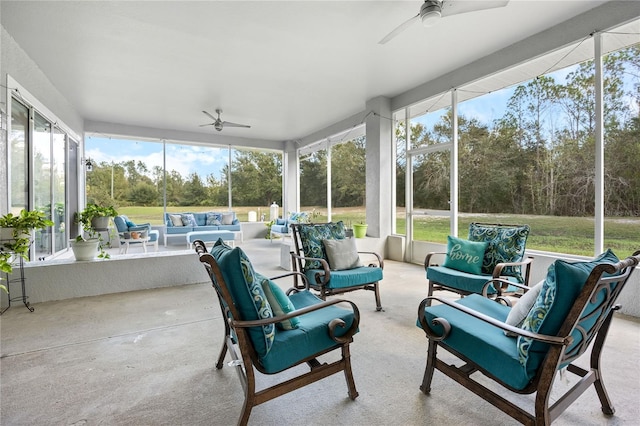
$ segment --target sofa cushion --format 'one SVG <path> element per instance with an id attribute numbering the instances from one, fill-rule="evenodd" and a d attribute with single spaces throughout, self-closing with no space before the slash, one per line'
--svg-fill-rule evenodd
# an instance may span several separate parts
<path id="1" fill-rule="evenodd" d="M 265 294 L 275 316 L 279 316 L 287 314 L 296 310 L 291 301 L 284 291 L 273 281 L 257 273 L 256 273 Z M 294 317 L 277 323 L 278 328 L 285 330 L 291 330 L 297 328 L 299 324 L 299 317 Z"/>
<path id="2" fill-rule="evenodd" d="M 267 373 L 272 374 L 282 371 L 294 365 L 301 359 L 312 356 L 320 352 L 337 346 L 337 343 L 329 336 L 329 324 L 333 319 L 340 318 L 345 322 L 345 327 L 337 327 L 335 331 L 337 336 L 342 336 L 351 326 L 353 322 L 353 310 L 333 305 L 309 313 L 298 317 L 300 321 L 298 328 L 291 330 L 277 330 L 272 349 L 266 356 L 259 360 Z M 302 291 L 290 294 L 290 299 L 296 310 L 322 302 L 323 301 L 308 291 Z"/>
<path id="3" fill-rule="evenodd" d="M 482 274 L 482 267 L 485 252 L 489 244 L 488 242 L 478 242 L 461 239 L 451 236 L 446 237 L 448 241 L 447 252 L 443 266 L 465 272 L 478 275 Z"/>
<path id="4" fill-rule="evenodd" d="M 471 223 L 469 227 L 469 234 L 468 239 L 472 241 L 484 241 L 489 242 L 483 261 L 482 273 L 491 275 L 495 267 L 498 263 L 512 262 L 518 262 L 522 260 L 524 256 L 526 241 L 530 231 L 529 225 L 515 226 L 506 226 Z M 521 266 L 514 267 L 510 266 L 502 269 L 502 275 L 516 277 L 520 283 L 524 282 L 521 272 Z"/>
<path id="5" fill-rule="evenodd" d="M 443 343 L 466 356 L 500 380 L 516 389 L 522 389 L 529 383 L 533 376 L 520 364 L 517 350 L 516 339 L 506 336 L 501 329 L 444 304 L 425 307 L 425 316 L 427 323 L 431 325 L 434 318 L 440 317 L 446 319 L 451 326 L 451 331 Z M 504 322 L 509 312 L 509 308 L 501 304 L 476 294 L 472 294 L 455 302 L 503 322 Z M 442 326 L 435 325 L 431 327 L 438 333 L 442 333 Z"/>
<path id="6" fill-rule="evenodd" d="M 319 258 L 327 260 L 326 254 L 322 240 L 327 239 L 345 239 L 346 231 L 343 222 L 340 221 L 335 223 L 317 224 L 305 224 L 300 227 L 300 237 L 305 258 L 306 257 Z M 314 260 L 305 262 L 305 270 L 310 269 L 321 269 L 322 265 L 319 261 Z"/>
<path id="7" fill-rule="evenodd" d="M 206 220 L 205 225 L 208 226 L 217 226 L 221 225 L 222 214 L 213 212 L 207 212 L 206 215 Z"/>
<path id="8" fill-rule="evenodd" d="M 229 212 L 227 213 L 222 213 L 222 217 L 221 224 L 224 225 L 232 225 L 234 221 L 235 215 L 233 212 Z"/>
<path id="9" fill-rule="evenodd" d="M 210 252 L 217 262 L 236 306 L 243 320 L 254 320 L 272 318 L 273 314 L 265 294 L 257 278 L 250 261 L 240 247 L 231 248 L 220 239 L 214 245 Z M 260 357 L 266 356 L 272 347 L 275 335 L 275 328 L 274 323 L 259 327 L 250 327 L 247 331 L 257 353 Z"/>
<path id="10" fill-rule="evenodd" d="M 563 323 L 593 268 L 602 263 L 615 263 L 619 261 L 617 257 L 611 250 L 607 251 L 590 261 L 580 262 L 569 262 L 561 260 L 557 260 L 549 267 L 548 272 L 539 295 L 529 313 L 523 322 L 522 329 L 546 335 L 557 335 Z M 519 360 L 530 371 L 537 370 L 548 350 L 548 345 L 543 343 L 534 341 L 530 338 L 519 336 L 518 341 Z"/>
<path id="11" fill-rule="evenodd" d="M 343 239 L 326 239 L 322 241 L 323 243 L 329 265 L 332 270 L 347 270 L 363 266 L 358 253 L 355 241 L 353 238 L 345 238 Z"/>
<path id="12" fill-rule="evenodd" d="M 182 220 L 182 215 L 180 214 L 168 214 L 170 221 L 172 226 L 177 227 L 183 227 L 184 225 L 183 221 Z"/>
<path id="13" fill-rule="evenodd" d="M 181 216 L 183 224 L 186 227 L 194 227 L 198 226 L 194 214 L 190 213 L 182 213 Z"/>

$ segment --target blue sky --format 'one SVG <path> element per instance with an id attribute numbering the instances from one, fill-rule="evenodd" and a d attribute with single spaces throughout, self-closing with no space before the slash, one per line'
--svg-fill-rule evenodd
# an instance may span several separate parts
<path id="1" fill-rule="evenodd" d="M 162 142 L 151 142 L 115 139 L 104 137 L 91 136 L 86 139 L 86 156 L 99 163 L 112 161 L 116 163 L 132 160 L 144 162 L 150 170 L 157 166 L 162 167 L 163 163 Z M 228 163 L 228 150 L 224 148 L 207 147 L 190 145 L 179 145 L 167 143 L 166 163 L 168 171 L 175 170 L 185 177 L 196 171 L 202 179 L 211 174 L 220 180 L 222 167 Z"/>

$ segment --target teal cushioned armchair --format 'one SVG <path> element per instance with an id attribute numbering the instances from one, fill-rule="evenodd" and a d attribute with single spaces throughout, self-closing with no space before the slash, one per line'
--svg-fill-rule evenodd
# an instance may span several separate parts
<path id="1" fill-rule="evenodd" d="M 252 407 L 342 371 L 346 379 L 349 397 L 353 400 L 358 396 L 353 378 L 350 360 L 350 347 L 359 325 L 359 311 L 354 303 L 344 300 L 323 301 L 309 292 L 308 288 L 289 289 L 288 296 L 281 292 L 280 300 L 289 298 L 288 310 L 276 316 L 277 309 L 270 306 L 264 285 L 269 280 L 254 271 L 250 261 L 240 247 L 231 248 L 221 240 L 216 241 L 209 254 L 203 242 L 198 240 L 194 243 L 196 252 L 208 273 L 218 297 L 224 320 L 225 334 L 223 345 L 216 366 L 217 370 L 222 368 L 228 350 L 233 361 L 229 364 L 237 369 L 245 395 L 245 399 L 239 425 L 247 425 Z M 306 363 L 310 369 L 294 377 L 263 389 L 257 389 L 254 369 L 263 374 L 275 374 Z M 326 362 L 320 363 L 317 358 L 337 350 L 341 356 L 332 356 Z M 285 329 L 281 326 L 283 322 L 296 318 L 295 325 Z M 294 272 L 273 279 L 280 279 L 299 275 Z"/>
<path id="2" fill-rule="evenodd" d="M 327 296 L 341 294 L 352 291 L 362 289 L 374 292 L 376 305 L 376 311 L 383 311 L 380 298 L 379 283 L 383 278 L 383 272 L 384 264 L 381 256 L 373 252 L 359 251 L 358 255 L 370 256 L 371 261 L 368 265 L 339 270 L 333 269 L 329 263 L 323 240 L 344 240 L 346 236 L 346 230 L 342 221 L 332 223 L 321 223 L 291 224 L 295 252 L 291 254 L 294 270 L 302 273 L 306 276 L 310 287 L 320 293 L 320 297 L 324 300 Z"/>
<path id="3" fill-rule="evenodd" d="M 468 240 L 472 242 L 483 242 L 488 243 L 482 262 L 480 274 L 455 269 L 434 263 L 436 257 L 448 254 L 434 252 L 426 254 L 424 264 L 428 286 L 427 296 L 432 296 L 434 291 L 441 290 L 451 291 L 464 296 L 475 293 L 493 297 L 500 297 L 504 294 L 518 291 L 519 286 L 512 284 L 522 284 L 529 285 L 530 269 L 533 258 L 524 256 L 526 243 L 530 229 L 528 225 L 514 225 L 471 223 L 469 227 L 469 233 Z M 485 286 L 486 282 L 492 280 L 492 285 Z"/>
<path id="4" fill-rule="evenodd" d="M 620 263 L 610 250 L 591 261 L 570 263 L 558 259 L 550 268 L 541 290 L 520 327 L 509 325 L 506 321 L 511 308 L 500 303 L 476 294 L 454 301 L 431 296 L 419 304 L 417 325 L 425 331 L 428 341 L 427 362 L 421 388 L 426 395 L 430 392 L 434 370 L 440 371 L 523 424 L 548 425 L 562 413 L 581 394 L 593 384 L 600 401 L 603 413 L 610 416 L 614 411 L 604 386 L 600 364 L 600 356 L 614 311 L 620 308 L 615 301 L 640 261 L 640 251 Z M 551 404 L 550 397 L 557 370 L 564 369 L 578 377 L 578 382 L 562 395 L 555 395 Z M 506 396 L 508 391 L 520 394 L 535 394 L 535 407 L 524 408 Z M 508 390 L 499 392 L 489 390 L 485 380 L 475 380 L 476 374 L 482 374 Z M 584 369 L 573 362 L 586 352 L 590 352 L 590 369 Z M 461 361 L 452 363 L 449 356 L 444 362 L 438 355 L 439 348 L 448 351 Z M 507 331 L 516 337 L 507 336 Z M 430 306 L 432 301 L 440 302 Z"/>

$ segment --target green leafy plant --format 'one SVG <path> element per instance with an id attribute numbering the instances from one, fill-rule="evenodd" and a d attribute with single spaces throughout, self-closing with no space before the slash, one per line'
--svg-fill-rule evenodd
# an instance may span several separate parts
<path id="1" fill-rule="evenodd" d="M 92 220 L 97 217 L 113 217 L 119 215 L 113 206 L 108 206 L 106 207 L 95 204 L 88 204 L 81 212 L 77 213 L 75 218 L 76 222 L 80 224 L 87 237 L 86 239 L 82 233 L 75 238 L 75 241 L 87 241 L 93 239 L 98 239 L 99 242 L 98 247 L 99 251 L 98 258 L 108 259 L 111 256 L 106 252 L 105 247 L 108 247 L 108 243 L 104 242 L 101 234 L 92 227 Z"/>
<path id="2" fill-rule="evenodd" d="M 17 215 L 10 213 L 0 217 L 0 228 L 11 228 L 12 230 L 10 238 L 3 239 L 0 245 L 0 271 L 9 274 L 13 271 L 12 262 L 13 256 L 19 256 L 28 261 L 29 250 L 31 243 L 31 234 L 32 230 L 45 228 L 54 224 L 53 221 L 49 220 L 43 212 L 39 211 L 29 211 L 24 209 Z"/>

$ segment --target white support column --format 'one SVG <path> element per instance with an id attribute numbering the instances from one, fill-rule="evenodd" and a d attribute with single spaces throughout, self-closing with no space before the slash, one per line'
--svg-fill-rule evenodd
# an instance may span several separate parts
<path id="1" fill-rule="evenodd" d="M 595 89 L 595 176 L 594 185 L 595 183 L 595 196 L 594 217 L 595 221 L 594 238 L 594 255 L 602 253 L 604 246 L 604 127 L 603 104 L 603 71 L 602 56 L 601 33 L 595 33 L 594 37 Z"/>
<path id="2" fill-rule="evenodd" d="M 300 212 L 299 197 L 299 183 L 300 181 L 299 158 L 297 150 L 297 145 L 295 141 L 289 141 L 285 143 L 285 150 L 283 154 L 283 201 L 283 215 L 290 211 Z"/>
<path id="3" fill-rule="evenodd" d="M 410 110 L 407 106 L 405 109 L 405 171 L 405 227 L 405 245 L 406 259 L 413 260 L 413 177 L 413 164 L 412 157 L 408 154 L 411 148 L 411 133 Z"/>
<path id="4" fill-rule="evenodd" d="M 457 101 L 457 89 L 452 89 L 451 94 L 452 116 L 452 143 L 450 161 L 450 235 L 458 237 L 458 200 L 459 196 L 458 177 L 458 124 Z"/>
<path id="5" fill-rule="evenodd" d="M 393 125 L 391 114 L 390 98 L 378 97 L 366 102 L 366 108 L 369 113 L 366 119 L 366 218 L 368 225 L 368 235 L 373 237 L 386 238 L 391 232 L 391 210 L 395 204 L 390 198 L 393 168 L 391 163 L 392 155 L 390 154 L 393 147 L 392 137 Z"/>

